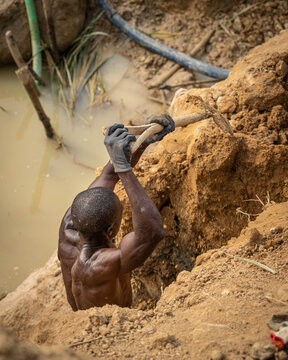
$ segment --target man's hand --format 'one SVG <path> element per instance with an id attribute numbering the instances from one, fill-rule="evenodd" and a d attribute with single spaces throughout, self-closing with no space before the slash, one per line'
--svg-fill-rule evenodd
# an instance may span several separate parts
<path id="1" fill-rule="evenodd" d="M 164 128 L 161 132 L 151 136 L 147 139 L 146 138 L 146 143 L 149 144 L 162 140 L 164 136 L 165 136 L 169 133 L 175 130 L 175 124 L 172 118 L 167 114 L 157 114 L 149 116 L 146 120 L 144 124 L 156 123 L 162 125 Z"/>
<path id="2" fill-rule="evenodd" d="M 114 167 L 115 172 L 117 173 L 131 171 L 132 169 L 130 164 L 131 160 L 131 155 L 130 142 L 137 140 L 134 135 L 130 134 L 123 124 L 115 124 L 108 128 L 107 131 L 104 142 L 110 157 L 110 159 Z"/>

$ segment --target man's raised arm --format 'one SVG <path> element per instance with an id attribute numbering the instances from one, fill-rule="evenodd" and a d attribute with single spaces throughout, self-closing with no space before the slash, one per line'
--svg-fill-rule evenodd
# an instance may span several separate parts
<path id="1" fill-rule="evenodd" d="M 119 179 L 119 177 L 117 173 L 115 173 L 113 164 L 109 161 L 104 167 L 100 175 L 90 184 L 89 188 L 98 187 L 106 187 L 112 190 L 113 191 Z M 138 162 L 141 156 L 150 143 L 146 142 L 144 142 L 135 152 L 132 156 L 131 163 L 131 167 L 134 168 L 134 167 Z M 115 131 L 113 129 L 121 128 L 122 130 L 125 126 L 121 124 L 116 124 L 109 128 L 111 132 Z"/>
<path id="2" fill-rule="evenodd" d="M 164 238 L 165 234 L 162 223 L 161 215 L 153 202 L 148 196 L 136 177 L 132 171 L 120 173 L 118 174 L 123 184 L 129 198 L 132 210 L 133 232 L 125 236 L 122 240 L 119 247 L 121 254 L 121 258 L 120 273 L 126 273 L 131 271 L 141 265 L 150 255 L 158 243 L 160 241 Z"/>
<path id="3" fill-rule="evenodd" d="M 131 204 L 133 225 L 134 231 L 123 238 L 119 247 L 121 259 L 119 272 L 123 274 L 129 272 L 142 264 L 149 256 L 157 244 L 165 235 L 160 214 L 158 210 L 141 185 L 132 171 L 130 163 L 131 157 L 130 142 L 136 138 L 125 129 L 116 125 L 108 129 L 105 140 L 105 144 L 107 148 L 110 158 L 115 170 L 122 182 Z M 164 127 L 163 131 L 147 141 L 148 144 L 162 139 L 168 133 L 175 129 L 173 120 L 168 116 L 162 116 L 161 123 Z M 151 120 L 158 122 L 159 117 Z"/>

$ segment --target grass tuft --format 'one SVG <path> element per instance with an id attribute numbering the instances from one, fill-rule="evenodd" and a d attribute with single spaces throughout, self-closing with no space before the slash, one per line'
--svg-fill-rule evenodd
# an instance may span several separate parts
<path id="1" fill-rule="evenodd" d="M 100 12 L 97 16 L 93 18 L 89 24 L 73 42 L 69 50 L 64 55 L 61 60 L 59 67 L 53 64 L 53 77 L 55 80 L 60 101 L 70 119 L 72 119 L 75 115 L 75 110 L 80 97 L 88 93 L 89 103 L 91 105 L 106 92 L 101 79 L 100 69 L 104 63 L 109 59 L 107 58 L 103 60 L 98 53 L 99 39 L 109 35 L 100 31 L 95 31 L 95 27 L 103 12 Z"/>

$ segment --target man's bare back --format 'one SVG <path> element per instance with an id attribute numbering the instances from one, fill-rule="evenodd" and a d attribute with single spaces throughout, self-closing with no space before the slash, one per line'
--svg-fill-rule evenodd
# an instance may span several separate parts
<path id="1" fill-rule="evenodd" d="M 63 220 L 60 230 L 58 255 L 61 260 L 62 271 L 68 300 L 71 306 L 74 311 L 79 310 L 87 309 L 93 306 L 102 306 L 106 304 L 115 304 L 125 308 L 131 306 L 132 294 L 129 273 L 114 278 L 109 278 L 110 273 L 103 274 L 103 268 L 108 258 L 109 264 L 109 270 L 112 275 L 119 267 L 119 254 L 116 248 L 107 248 L 100 247 L 99 249 L 82 247 L 80 238 L 77 231 L 72 228 L 73 226 L 71 215 L 71 210 L 69 209 Z M 71 228 L 64 230 L 68 223 Z"/>
<path id="2" fill-rule="evenodd" d="M 135 139 L 122 125 L 116 124 L 109 129 L 105 139 L 105 143 L 111 160 L 104 168 L 100 176 L 91 184 L 89 188 L 76 196 L 71 207 L 67 211 L 62 221 L 59 232 L 58 256 L 60 261 L 68 301 L 74 311 L 107 304 L 114 304 L 124 307 L 131 307 L 132 293 L 130 279 L 131 271 L 142 264 L 152 252 L 157 244 L 165 235 L 160 214 L 157 208 L 145 192 L 132 171 L 132 167 L 136 164 L 149 143 L 159 140 L 168 133 L 174 130 L 173 120 L 169 116 L 159 117 L 165 127 L 159 136 L 148 142 L 138 149 L 131 159 L 130 142 Z M 113 240 L 119 230 L 122 217 L 122 206 L 113 189 L 120 178 L 131 203 L 134 231 L 124 236 L 118 248 L 114 247 Z"/>

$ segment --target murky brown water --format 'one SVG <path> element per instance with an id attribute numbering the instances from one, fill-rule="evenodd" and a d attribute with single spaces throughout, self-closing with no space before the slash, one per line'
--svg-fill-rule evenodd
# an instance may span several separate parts
<path id="1" fill-rule="evenodd" d="M 56 149 L 56 145 L 45 137 L 44 131 L 22 86 L 11 68 L 0 69 L 0 105 L 7 113 L 0 108 L 0 151 L 1 156 L 0 167 L 0 194 L 1 198 L 0 217 L 0 293 L 12 290 L 34 269 L 44 264 L 57 246 L 59 224 L 64 213 L 77 193 L 88 187 L 94 178 L 94 171 L 73 163 L 67 154 Z M 82 104 L 81 115 L 89 125 L 78 119 L 71 122 L 65 115 L 64 111 L 45 89 L 41 99 L 47 114 L 52 120 L 55 127 L 73 153 L 76 161 L 95 167 L 104 165 L 108 158 L 103 142 L 102 127 L 129 119 L 146 111 L 147 115 L 159 110 L 159 106 L 149 101 L 145 90 L 131 75 L 130 63 L 127 59 L 116 55 L 103 66 L 103 82 L 111 100 L 111 104 L 102 104 L 89 110 Z"/>

